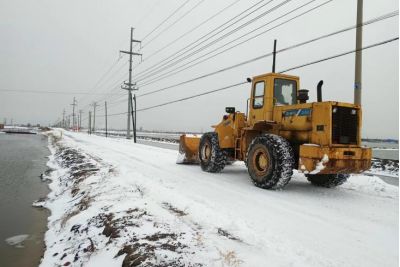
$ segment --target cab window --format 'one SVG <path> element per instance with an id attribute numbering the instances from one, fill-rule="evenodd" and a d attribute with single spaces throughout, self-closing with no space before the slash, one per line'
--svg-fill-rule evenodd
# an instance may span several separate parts
<path id="1" fill-rule="evenodd" d="M 264 93 L 265 83 L 264 81 L 260 81 L 255 83 L 253 93 L 253 108 L 257 109 L 263 107 L 264 97 Z"/>
<path id="2" fill-rule="evenodd" d="M 275 105 L 292 105 L 297 103 L 297 85 L 296 81 L 292 80 L 282 79 L 274 79 L 274 95 Z"/>

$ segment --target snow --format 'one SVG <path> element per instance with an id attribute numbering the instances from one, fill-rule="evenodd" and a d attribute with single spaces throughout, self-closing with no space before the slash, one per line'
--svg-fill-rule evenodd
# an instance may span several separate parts
<path id="1" fill-rule="evenodd" d="M 11 245 L 9 246 L 14 246 L 18 248 L 23 248 L 23 242 L 30 236 L 26 234 L 20 234 L 22 235 L 18 235 L 10 237 L 5 240 L 7 244 Z"/>
<path id="2" fill-rule="evenodd" d="M 45 199 L 41 199 L 34 201 L 32 204 L 33 207 L 37 207 L 39 208 L 44 207 L 46 202 L 45 203 Z"/>
<path id="3" fill-rule="evenodd" d="M 47 249 L 40 267 L 62 265 L 68 262 L 78 266 L 121 266 L 122 262 L 128 259 L 126 251 L 133 248 L 151 264 L 162 263 L 170 267 L 177 262 L 182 266 L 200 264 L 207 266 L 398 266 L 398 187 L 388 185 L 375 176 L 354 175 L 342 186 L 334 189 L 320 188 L 310 185 L 304 175 L 296 171 L 288 185 L 281 191 L 264 190 L 253 186 L 243 163 L 236 163 L 226 167 L 221 174 L 204 173 L 198 165 L 175 165 L 177 151 L 136 144 L 129 140 L 89 136 L 83 133 L 55 132 L 58 142 L 50 142 L 51 155 L 48 164 L 54 171 L 49 175 L 51 191 L 44 205 L 51 210 L 45 240 Z M 60 147 L 77 150 L 84 158 L 83 162 L 71 165 L 67 158 L 60 158 Z M 93 170 L 87 175 L 71 178 L 72 168 L 90 163 Z M 119 227 L 119 234 L 106 236 L 107 225 Z M 151 255 L 143 254 L 142 246 L 153 251 Z M 177 245 L 176 251 L 169 249 L 171 244 Z M 120 253 L 124 246 L 129 246 Z"/>
<path id="4" fill-rule="evenodd" d="M 186 137 L 195 138 L 201 138 L 202 135 L 200 134 L 185 134 Z"/>
<path id="5" fill-rule="evenodd" d="M 307 143 L 305 144 L 302 145 L 304 146 L 308 146 L 319 147 L 321 146 L 317 144 Z"/>
<path id="6" fill-rule="evenodd" d="M 178 164 L 182 164 L 184 162 L 185 158 L 185 154 L 180 152 L 177 153 L 176 163 Z"/>
<path id="7" fill-rule="evenodd" d="M 329 158 L 327 154 L 324 154 L 324 155 L 320 162 L 317 163 L 315 170 L 311 171 L 310 174 L 317 174 L 321 171 L 325 169 L 325 164 L 329 162 Z"/>

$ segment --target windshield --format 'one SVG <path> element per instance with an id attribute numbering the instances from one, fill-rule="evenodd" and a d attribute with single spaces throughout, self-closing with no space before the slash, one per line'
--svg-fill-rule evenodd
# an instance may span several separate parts
<path id="1" fill-rule="evenodd" d="M 274 97 L 276 105 L 292 105 L 297 103 L 297 90 L 296 81 L 292 80 L 282 79 L 274 79 Z"/>

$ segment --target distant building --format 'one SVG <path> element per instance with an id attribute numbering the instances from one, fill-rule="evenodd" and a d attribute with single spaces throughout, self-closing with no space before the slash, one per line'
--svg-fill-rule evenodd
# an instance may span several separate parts
<path id="1" fill-rule="evenodd" d="M 0 129 L 4 129 L 4 124 L 0 124 Z"/>

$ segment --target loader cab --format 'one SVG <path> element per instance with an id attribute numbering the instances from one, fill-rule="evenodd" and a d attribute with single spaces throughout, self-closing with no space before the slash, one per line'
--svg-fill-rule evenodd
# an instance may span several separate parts
<path id="1" fill-rule="evenodd" d="M 252 81 L 252 86 L 249 107 L 248 123 L 252 125 L 259 121 L 272 121 L 273 111 L 274 106 L 279 106 L 294 105 L 298 103 L 297 97 L 299 85 L 299 78 L 295 76 L 286 75 L 275 73 L 266 74 L 254 77 Z"/>

